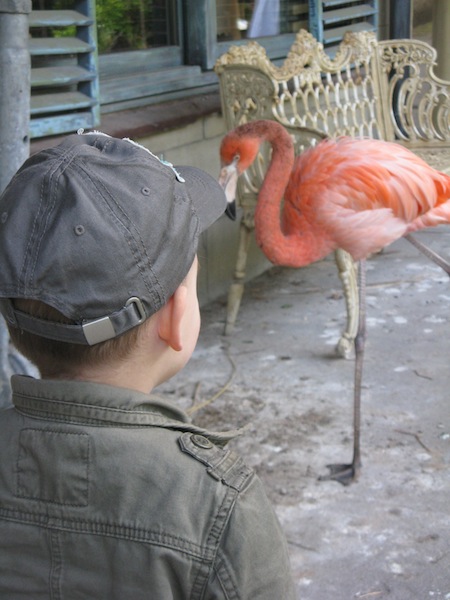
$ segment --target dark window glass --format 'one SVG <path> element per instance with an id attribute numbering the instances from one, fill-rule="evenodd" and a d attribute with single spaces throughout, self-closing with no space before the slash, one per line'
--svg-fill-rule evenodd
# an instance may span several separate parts
<path id="1" fill-rule="evenodd" d="M 130 50 L 141 50 L 179 44 L 176 33 L 176 13 L 174 0 L 110 0 L 96 0 L 96 8 L 98 47 L 100 53 L 107 53 Z M 39 0 L 32 3 L 35 10 L 68 10 L 77 8 L 77 0 Z M 69 36 L 74 34 L 69 28 L 51 30 L 47 30 L 41 34 L 47 37 Z"/>

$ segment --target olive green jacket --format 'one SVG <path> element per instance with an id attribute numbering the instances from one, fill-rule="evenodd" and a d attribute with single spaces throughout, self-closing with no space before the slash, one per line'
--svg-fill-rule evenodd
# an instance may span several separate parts
<path id="1" fill-rule="evenodd" d="M 199 599 L 281 600 L 294 598 L 286 543 L 272 508 L 256 475 L 237 455 L 222 447 L 226 437 L 201 430 L 190 424 L 185 414 L 169 404 L 138 392 L 91 383 L 38 380 L 22 376 L 12 376 L 13 407 L 0 412 L 0 598 L 19 600 L 24 599 L 86 600 Z"/>

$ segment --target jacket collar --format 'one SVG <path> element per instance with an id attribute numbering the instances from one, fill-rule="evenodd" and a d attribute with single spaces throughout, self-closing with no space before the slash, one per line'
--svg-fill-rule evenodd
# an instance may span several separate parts
<path id="1" fill-rule="evenodd" d="M 98 426 L 153 426 L 199 433 L 222 445 L 243 431 L 211 432 L 192 424 L 184 411 L 156 396 L 124 388 L 120 388 L 103 384 L 79 381 L 36 379 L 21 375 L 14 375 L 11 380 L 13 396 L 12 400 L 16 410 L 29 416 L 78 424 L 88 424 Z"/>

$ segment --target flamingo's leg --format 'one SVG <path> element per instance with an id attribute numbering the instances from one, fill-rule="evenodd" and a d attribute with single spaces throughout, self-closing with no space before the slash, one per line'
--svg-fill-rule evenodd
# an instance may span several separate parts
<path id="1" fill-rule="evenodd" d="M 344 485 L 348 485 L 357 480 L 361 469 L 360 435 L 361 427 L 361 402 L 362 380 L 364 354 L 366 335 L 366 267 L 365 260 L 361 260 L 359 264 L 358 278 L 359 296 L 359 312 L 358 331 L 355 340 L 355 356 L 354 389 L 353 426 L 353 458 L 351 464 L 337 464 L 327 465 L 330 471 L 328 475 L 320 477 L 321 480 L 336 480 Z"/>
<path id="2" fill-rule="evenodd" d="M 415 237 L 410 234 L 405 234 L 404 238 L 417 248 L 421 252 L 428 258 L 440 267 L 450 276 L 450 263 L 448 262 L 442 257 L 432 250 L 427 246 L 421 242 Z"/>

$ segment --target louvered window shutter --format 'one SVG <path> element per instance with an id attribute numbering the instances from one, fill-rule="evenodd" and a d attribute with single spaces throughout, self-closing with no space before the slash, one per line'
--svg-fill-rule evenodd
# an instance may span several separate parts
<path id="1" fill-rule="evenodd" d="M 29 43 L 31 59 L 31 97 L 30 134 L 32 138 L 40 137 L 75 131 L 80 128 L 88 129 L 98 125 L 100 116 L 95 11 L 95 0 L 83 0 L 74 3 L 74 10 L 33 10 L 29 17 L 30 38 Z"/>
<path id="2" fill-rule="evenodd" d="M 337 47 L 342 40 L 346 31 L 378 31 L 378 0 L 366 0 L 364 3 L 359 0 L 354 1 L 332 0 L 309 0 L 309 27 L 310 31 L 315 38 L 322 43 L 329 54 L 334 54 Z"/>

